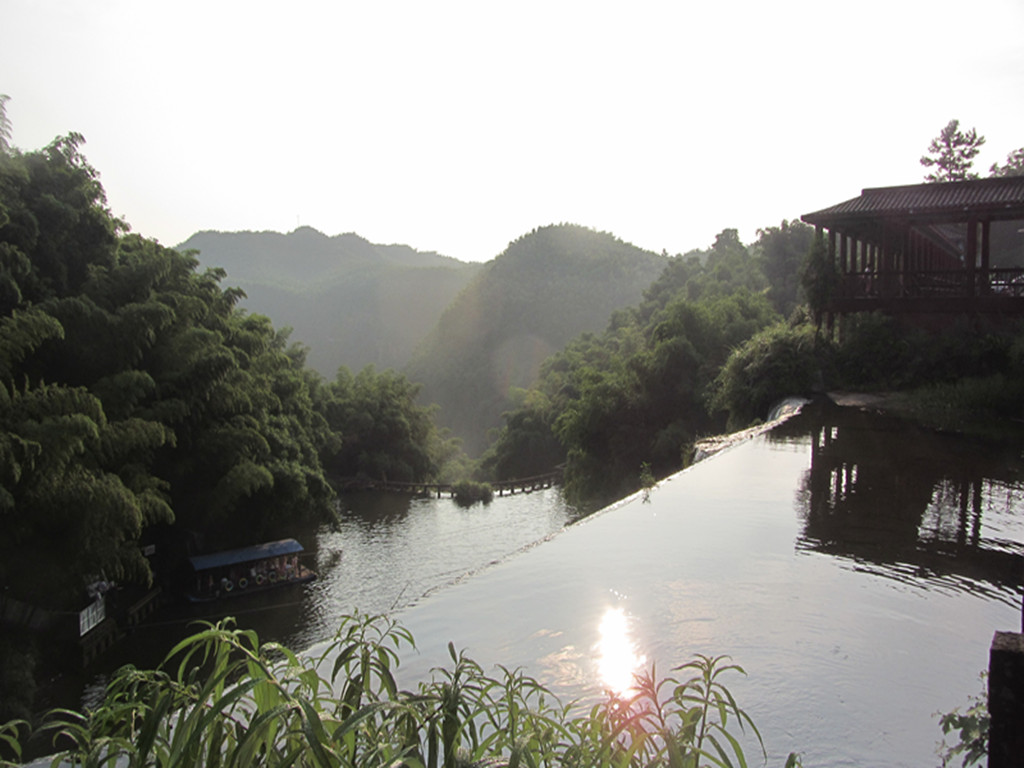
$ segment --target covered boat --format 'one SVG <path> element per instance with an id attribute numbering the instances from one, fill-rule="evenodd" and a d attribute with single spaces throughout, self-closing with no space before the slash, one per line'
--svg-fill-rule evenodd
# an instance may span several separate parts
<path id="1" fill-rule="evenodd" d="M 300 562 L 299 556 L 303 551 L 302 544 L 291 538 L 282 540 L 187 558 L 194 574 L 188 597 L 192 602 L 201 602 L 275 588 L 283 585 L 307 582 L 316 579 L 316 574 Z"/>

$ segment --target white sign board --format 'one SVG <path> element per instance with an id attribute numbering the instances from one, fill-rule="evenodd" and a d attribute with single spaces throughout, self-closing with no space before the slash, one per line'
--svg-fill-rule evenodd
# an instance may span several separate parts
<path id="1" fill-rule="evenodd" d="M 104 620 L 106 615 L 105 608 L 105 598 L 101 595 L 94 602 L 79 613 L 80 636 L 84 636 L 88 632 L 94 628 Z"/>

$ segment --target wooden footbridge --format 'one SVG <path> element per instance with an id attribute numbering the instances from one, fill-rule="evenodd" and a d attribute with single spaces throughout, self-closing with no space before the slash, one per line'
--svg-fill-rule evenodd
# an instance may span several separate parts
<path id="1" fill-rule="evenodd" d="M 378 480 L 365 480 L 357 486 L 364 490 L 375 490 L 404 493 L 417 496 L 455 497 L 456 483 L 401 482 Z M 533 492 L 551 487 L 560 483 L 562 478 L 562 469 L 526 478 L 490 482 L 488 484 L 495 494 L 499 496 Z"/>

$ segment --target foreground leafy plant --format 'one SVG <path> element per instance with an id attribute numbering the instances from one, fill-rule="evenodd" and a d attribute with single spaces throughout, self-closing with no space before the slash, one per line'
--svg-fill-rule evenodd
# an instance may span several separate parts
<path id="1" fill-rule="evenodd" d="M 650 499 L 650 492 L 655 486 L 657 482 L 650 465 L 648 462 L 642 462 L 640 474 L 639 478 L 643 502 L 647 503 Z"/>
<path id="2" fill-rule="evenodd" d="M 11 754 L 15 761 L 21 760 L 22 752 L 20 734 L 22 730 L 28 730 L 28 724 L 25 720 L 16 719 L 0 725 L 0 745 L 6 748 Z M 4 753 L 0 752 L 0 768 L 7 768 L 10 766 L 17 766 L 17 762 L 10 762 L 2 758 Z"/>
<path id="3" fill-rule="evenodd" d="M 947 713 L 939 714 L 943 738 L 938 750 L 942 767 L 947 768 L 955 764 L 955 760 L 960 757 L 963 768 L 981 763 L 988 754 L 988 740 L 990 721 L 987 703 L 987 672 L 983 672 L 981 676 L 982 690 L 979 694 L 971 696 L 967 708 L 962 713 L 959 707 Z M 957 734 L 956 741 L 950 745 L 945 738 L 953 733 Z"/>
<path id="4" fill-rule="evenodd" d="M 414 692 L 399 689 L 395 676 L 402 647 L 414 647 L 412 636 L 387 617 L 358 614 L 345 618 L 334 641 L 317 657 L 301 657 L 277 643 L 261 643 L 254 632 L 234 628 L 232 620 L 210 625 L 175 646 L 160 669 L 147 671 L 125 666 L 110 684 L 103 705 L 87 714 L 56 709 L 41 727 L 58 751 L 51 764 L 82 766 L 278 766 L 434 768 L 477 766 L 664 768 L 744 767 L 748 764 L 740 740 L 749 730 L 766 756 L 760 734 L 721 681 L 723 674 L 743 671 L 724 657 L 700 657 L 675 669 L 691 676 L 657 681 L 655 670 L 637 678 L 635 690 L 624 696 L 612 695 L 585 711 L 562 703 L 549 690 L 517 669 L 500 668 L 494 677 L 450 644 L 451 667 L 440 668 Z M 0 736 L 20 758 L 19 722 L 0 727 Z M 799 765 L 798 757 L 790 754 L 787 767 Z"/>
<path id="5" fill-rule="evenodd" d="M 125 666 L 110 684 L 103 706 L 86 715 L 62 709 L 53 712 L 42 730 L 53 734 L 53 745 L 62 751 L 54 759 L 84 766 L 113 765 L 120 757 L 132 766 L 257 765 L 383 765 L 395 757 L 396 749 L 390 729 L 381 740 L 377 735 L 385 710 L 401 711 L 402 706 L 391 671 L 394 649 L 411 637 L 389 624 L 359 615 L 346 621 L 329 650 L 336 653 L 331 680 L 320 676 L 321 664 L 298 656 L 278 643 L 260 644 L 255 632 L 233 629 L 229 620 L 206 628 L 175 646 L 162 669 L 149 672 Z M 339 677 L 343 683 L 335 690 L 330 686 Z"/>

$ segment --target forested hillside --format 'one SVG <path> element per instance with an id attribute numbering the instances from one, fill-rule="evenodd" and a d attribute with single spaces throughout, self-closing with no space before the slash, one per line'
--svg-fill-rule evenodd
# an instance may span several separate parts
<path id="1" fill-rule="evenodd" d="M 535 475 L 567 460 L 567 491 L 575 498 L 610 498 L 637 488 L 641 477 L 661 476 L 683 466 L 686 450 L 697 436 L 725 428 L 726 412 L 712 407 L 716 378 L 733 351 L 760 330 L 776 324 L 799 303 L 798 276 L 814 230 L 798 222 L 760 230 L 758 241 L 749 248 L 740 243 L 736 230 L 723 230 L 710 249 L 672 258 L 658 279 L 644 291 L 642 301 L 613 314 L 603 335 L 583 334 L 545 362 L 536 386 L 516 393 L 516 406 L 505 413 L 505 425 L 481 462 L 484 477 L 499 478 Z"/>
<path id="2" fill-rule="evenodd" d="M 487 430 L 499 426 L 501 414 L 508 406 L 509 388 L 529 386 L 537 376 L 541 362 L 581 332 L 601 330 L 614 310 L 633 304 L 667 264 L 668 258 L 635 247 L 608 234 L 573 225 L 543 226 L 515 241 L 486 267 L 447 310 L 407 372 L 409 378 L 423 384 L 423 400 L 440 405 L 438 421 L 463 440 L 468 454 L 477 454 L 485 447 Z"/>
<path id="3" fill-rule="evenodd" d="M 225 284 L 239 287 L 246 293 L 239 306 L 272 317 L 279 326 L 293 328 L 291 339 L 308 347 L 308 364 L 326 376 L 333 377 L 341 365 L 356 371 L 371 364 L 380 369 L 403 367 L 454 298 L 479 270 L 481 265 L 464 263 L 432 252 L 423 252 L 404 245 L 376 245 L 353 233 L 329 237 L 307 226 L 286 234 L 271 232 L 198 232 L 176 248 L 183 252 L 195 251 L 201 265 L 226 270 Z"/>

